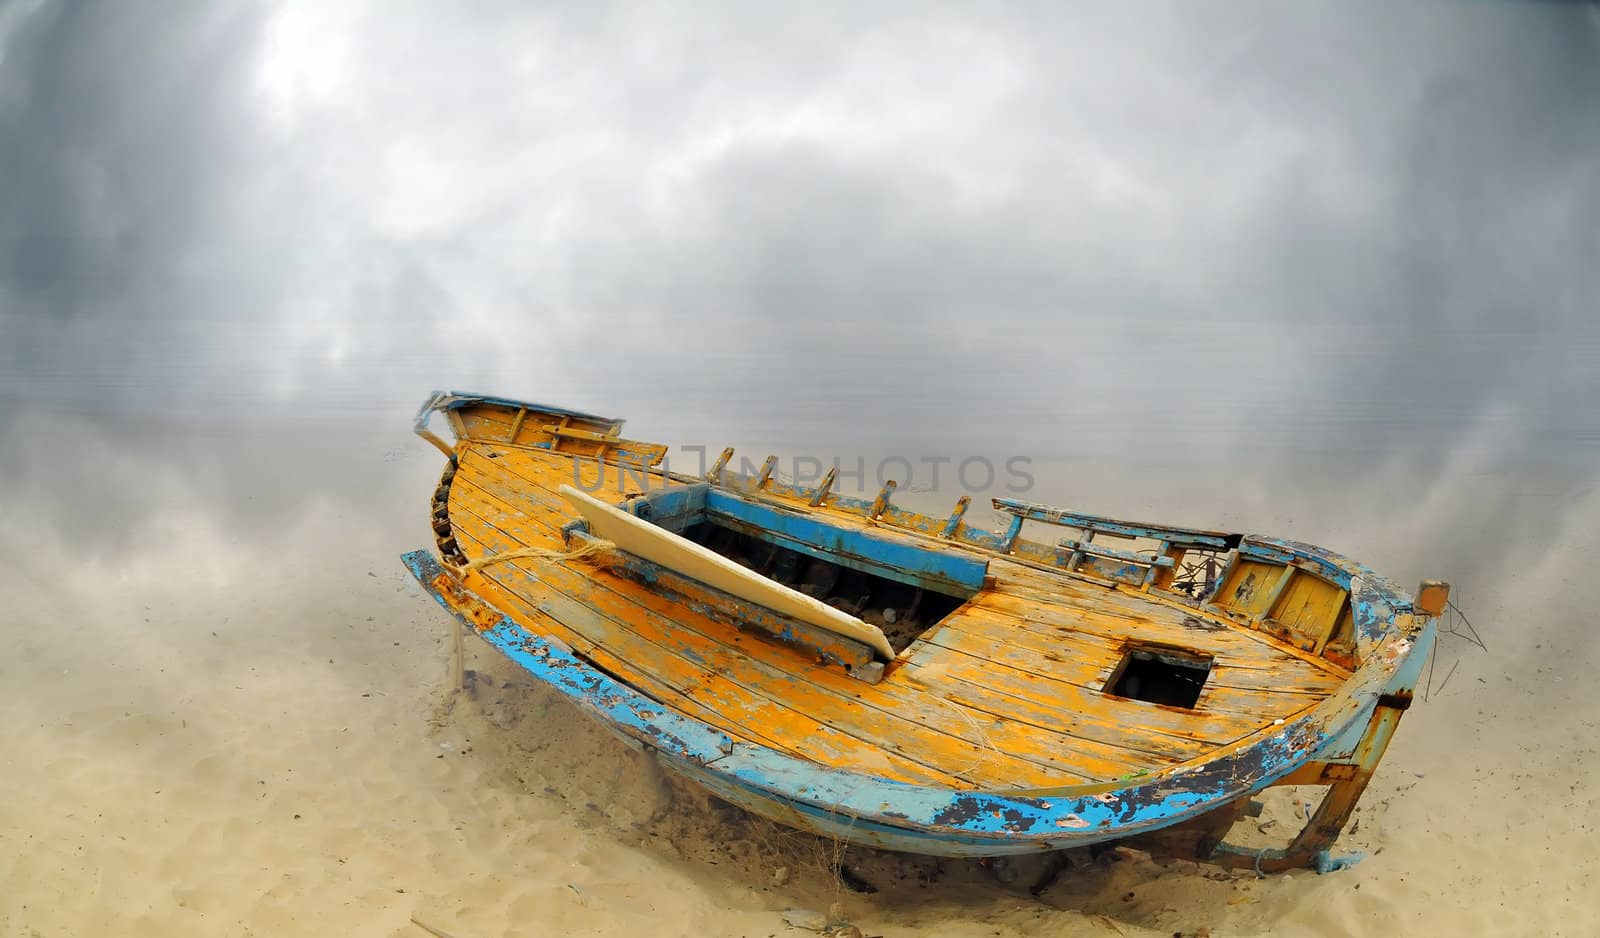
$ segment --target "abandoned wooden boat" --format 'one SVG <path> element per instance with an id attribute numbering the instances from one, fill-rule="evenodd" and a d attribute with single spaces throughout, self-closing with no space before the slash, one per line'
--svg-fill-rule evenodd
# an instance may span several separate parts
<path id="1" fill-rule="evenodd" d="M 419 411 L 414 428 L 449 457 L 431 506 L 438 553 L 412 551 L 403 560 L 434 599 L 521 667 L 715 795 L 784 824 L 880 848 L 949 856 L 993 856 L 1142 838 L 1207 859 L 1269 870 L 1308 865 L 1322 867 L 1409 703 L 1449 586 L 1426 581 L 1412 597 L 1363 566 L 1317 547 L 1265 536 L 1118 520 L 1005 499 L 992 502 L 1009 522 L 1001 532 L 966 524 L 967 497 L 945 518 L 896 507 L 890 482 L 870 501 L 833 492 L 834 474 L 799 482 L 775 478 L 775 457 L 743 475 L 729 469 L 730 449 L 700 478 L 666 470 L 666 446 L 621 438 L 622 420 L 483 395 L 436 391 Z M 1264 787 L 1289 784 L 1328 787 L 1305 829 L 1282 849 L 1245 851 L 1226 842 L 1226 830 Z M 436 412 L 454 429 L 453 446 L 428 429 Z"/>

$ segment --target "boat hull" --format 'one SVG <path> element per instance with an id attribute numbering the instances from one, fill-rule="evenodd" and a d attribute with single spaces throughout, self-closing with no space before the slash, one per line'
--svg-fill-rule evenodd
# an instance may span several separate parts
<path id="1" fill-rule="evenodd" d="M 1335 729 L 1317 725 L 1308 718 L 1284 727 L 1276 738 L 1237 755 L 1194 768 L 1182 785 L 1147 783 L 1026 793 L 936 789 L 810 765 L 778 752 L 736 740 L 710 726 L 673 711 L 622 684 L 557 644 L 527 632 L 493 607 L 466 593 L 430 552 L 418 550 L 401 558 L 418 583 L 443 607 L 528 674 L 574 702 L 631 745 L 656 754 L 665 767 L 727 801 L 779 823 L 846 842 L 886 850 L 949 857 L 989 857 L 1044 852 L 1121 840 L 1181 824 L 1220 810 L 1282 780 L 1319 759 L 1360 748 L 1360 728 L 1378 716 L 1371 707 Z M 1314 858 L 1279 856 L 1265 868 L 1312 865 Z M 1433 636 L 1431 624 L 1418 639 L 1424 658 Z M 1252 783 L 1229 787 L 1246 770 Z M 1325 863 L 1325 849 L 1317 849 L 1315 864 Z M 1259 869 L 1265 851 L 1255 854 Z"/>
<path id="2" fill-rule="evenodd" d="M 622 419 L 456 392 L 437 392 L 418 413 L 414 428 L 450 459 L 430 504 L 438 556 L 416 550 L 404 561 L 430 595 L 514 663 L 675 772 L 729 802 L 793 827 L 869 847 L 946 856 L 1001 856 L 1128 840 L 1185 845 L 1179 852 L 1263 872 L 1300 866 L 1332 867 L 1327 854 L 1380 760 L 1428 656 L 1449 586 L 1426 580 L 1413 597 L 1359 563 L 1321 548 L 1269 536 L 1130 521 L 997 497 L 992 506 L 1011 518 L 1002 532 L 965 523 L 966 497 L 943 519 L 895 507 L 892 480 L 871 501 L 833 492 L 834 472 L 812 485 L 774 478 L 775 455 L 753 474 L 730 473 L 731 448 L 701 477 L 668 472 L 664 445 L 621 438 Z M 1224 836 L 1250 796 L 1272 785 L 1326 786 L 1325 798 L 1284 850 L 1237 850 Z M 869 624 L 888 650 L 823 623 L 772 611 L 779 598 L 806 595 Z M 610 477 L 621 500 L 596 504 L 651 535 L 631 547 L 607 536 L 595 517 L 573 512 L 573 493 L 597 491 Z M 707 584 L 706 562 L 736 561 L 741 576 Z M 457 440 L 452 447 L 426 429 L 430 413 L 446 417 Z M 1023 523 L 1075 533 L 1055 541 L 1023 535 Z"/>

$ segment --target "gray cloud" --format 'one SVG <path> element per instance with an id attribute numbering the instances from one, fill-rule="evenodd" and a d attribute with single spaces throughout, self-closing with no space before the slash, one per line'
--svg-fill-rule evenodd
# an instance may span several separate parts
<path id="1" fill-rule="evenodd" d="M 1591 7 L 1455 4 L 1326 8 L 1142 4 L 1097 12 L 1029 4 L 977 14 L 959 7 L 815 7 L 775 20 L 738 4 L 682 10 L 449 4 L 222 6 L 19 5 L 0 20 L 0 267 L 0 397 L 78 412 L 302 412 L 321 399 L 337 414 L 402 414 L 429 386 L 471 386 L 622 413 L 669 433 L 861 438 L 913 446 L 953 437 L 990 447 L 1245 449 L 1264 454 L 1351 450 L 1591 455 L 1600 430 L 1600 323 L 1594 232 L 1600 229 L 1600 30 Z"/>

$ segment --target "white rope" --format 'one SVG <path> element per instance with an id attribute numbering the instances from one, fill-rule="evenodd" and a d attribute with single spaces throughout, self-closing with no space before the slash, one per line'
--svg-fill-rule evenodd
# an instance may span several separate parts
<path id="1" fill-rule="evenodd" d="M 548 563 L 565 562 L 583 559 L 617 549 L 612 541 L 592 537 L 585 540 L 579 547 L 564 551 L 529 546 L 490 554 L 471 561 L 457 569 L 463 575 L 476 572 L 492 564 L 524 559 L 533 559 Z"/>

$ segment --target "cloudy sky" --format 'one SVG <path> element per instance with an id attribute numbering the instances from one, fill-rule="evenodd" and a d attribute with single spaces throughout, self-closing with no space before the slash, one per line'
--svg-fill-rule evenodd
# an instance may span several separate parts
<path id="1" fill-rule="evenodd" d="M 910 444 L 953 435 L 984 445 L 1158 442 L 1282 449 L 1415 446 L 1592 459 L 1600 443 L 1600 9 L 1586 4 L 1461 3 L 794 4 L 781 14 L 759 4 L 64 2 L 4 0 L 0 15 L 0 405 L 95 415 L 334 412 L 402 422 L 431 387 L 464 387 L 630 415 L 635 427 L 769 435 L 849 434 Z"/>

